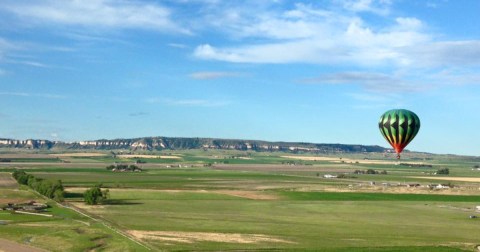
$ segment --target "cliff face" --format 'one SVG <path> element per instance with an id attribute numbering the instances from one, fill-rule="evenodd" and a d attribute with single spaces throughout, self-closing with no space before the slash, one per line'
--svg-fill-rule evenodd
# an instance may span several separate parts
<path id="1" fill-rule="evenodd" d="M 298 152 L 327 153 L 362 152 L 384 152 L 388 149 L 378 146 L 349 145 L 341 144 L 324 144 L 302 143 L 278 142 L 272 142 L 252 140 L 238 140 L 222 139 L 200 138 L 151 137 L 144 138 L 106 140 L 84 141 L 69 143 L 57 141 L 41 140 L 35 140 L 31 139 L 27 140 L 0 139 L 0 147 L 7 148 L 46 149 L 90 149 L 109 150 L 118 149 L 141 150 L 159 150 L 168 149 L 172 150 L 189 149 L 228 149 L 232 150 L 273 151 Z"/>

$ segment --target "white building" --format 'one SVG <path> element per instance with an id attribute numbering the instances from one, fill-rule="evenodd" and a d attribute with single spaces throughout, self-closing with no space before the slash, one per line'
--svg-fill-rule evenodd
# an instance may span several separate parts
<path id="1" fill-rule="evenodd" d="M 337 176 L 335 175 L 326 174 L 324 175 L 323 176 L 323 177 L 328 179 L 337 178 Z"/>

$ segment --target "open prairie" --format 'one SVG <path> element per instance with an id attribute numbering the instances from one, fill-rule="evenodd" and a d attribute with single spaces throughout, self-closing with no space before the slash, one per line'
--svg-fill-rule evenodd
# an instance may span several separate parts
<path id="1" fill-rule="evenodd" d="M 55 217 L 27 216 L 0 211 L 0 218 L 3 222 L 0 237 L 31 246 L 54 251 L 82 251 L 87 250 L 118 251 L 242 251 L 248 250 L 305 251 L 472 251 L 480 242 L 480 219 L 470 219 L 469 215 L 480 215 L 474 208 L 480 205 L 480 171 L 472 170 L 477 160 L 439 156 L 428 157 L 428 166 L 411 166 L 425 162 L 412 155 L 400 163 L 381 156 L 368 156 L 369 162 L 329 162 L 335 160 L 363 160 L 361 155 L 326 156 L 322 158 L 307 159 L 301 156 L 297 159 L 283 153 L 261 153 L 249 152 L 247 160 L 244 152 L 206 151 L 193 150 L 174 153 L 129 154 L 133 159 L 105 157 L 99 155 L 77 156 L 74 163 L 41 162 L 36 159 L 48 159 L 52 156 L 27 156 L 37 162 L 0 163 L 0 183 L 3 203 L 43 199 L 25 187 L 18 187 L 8 174 L 15 169 L 21 169 L 40 178 L 62 180 L 67 192 L 65 206 L 49 201 L 52 207 L 49 211 Z M 143 168 L 143 172 L 112 172 L 104 168 L 114 162 L 132 164 L 141 156 L 178 156 L 177 161 L 145 158 L 137 165 Z M 82 194 L 90 187 L 100 183 L 109 190 L 109 199 L 103 204 L 90 206 L 84 203 Z M 450 175 L 433 175 L 440 168 L 449 168 Z M 447 183 L 451 188 L 436 189 L 427 186 Z M 338 176 L 326 179 L 324 175 Z M 374 174 L 364 173 L 370 169 Z"/>

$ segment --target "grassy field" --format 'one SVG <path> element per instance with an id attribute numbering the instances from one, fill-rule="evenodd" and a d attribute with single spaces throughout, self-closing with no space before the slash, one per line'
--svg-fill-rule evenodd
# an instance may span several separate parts
<path id="1" fill-rule="evenodd" d="M 403 163 L 428 164 L 433 167 L 411 167 L 399 164 L 391 157 L 380 154 L 326 155 L 332 161 L 285 158 L 286 153 L 193 150 L 189 151 L 148 153 L 142 152 L 137 155 L 177 155 L 180 159 L 142 158 L 143 172 L 109 172 L 104 168 L 114 162 L 133 164 L 138 158 L 115 158 L 111 155 L 101 156 L 84 154 L 75 156 L 62 153 L 60 161 L 50 162 L 51 157 L 43 152 L 41 158 L 27 154 L 35 162 L 0 163 L 0 178 L 1 202 L 13 201 L 44 200 L 25 188 L 20 188 L 8 178 L 12 169 L 21 169 L 40 178 L 61 179 L 66 187 L 68 204 L 93 218 L 89 218 L 52 202 L 49 211 L 54 217 L 29 216 L 0 211 L 0 237 L 56 251 L 143 251 L 148 249 L 113 231 L 110 227 L 144 244 L 153 251 L 352 251 L 472 251 L 480 242 L 480 219 L 469 219 L 480 203 L 480 182 L 457 181 L 448 178 L 480 178 L 480 172 L 470 169 L 480 162 L 478 158 L 421 154 L 404 155 Z M 110 198 L 104 205 L 88 206 L 82 202 L 82 194 L 87 188 L 99 183 L 110 189 Z M 428 184 L 450 183 L 456 187 L 448 189 L 427 189 Z M 354 170 L 385 170 L 388 174 L 354 174 Z M 444 180 L 434 180 L 440 176 L 433 173 L 441 168 L 449 168 L 451 174 L 443 175 Z M 324 179 L 324 174 L 347 175 L 341 179 Z M 410 183 L 418 183 L 422 186 L 412 188 L 406 187 Z M 362 163 L 361 160 L 375 160 L 379 163 Z M 337 162 L 341 159 L 359 161 Z"/>

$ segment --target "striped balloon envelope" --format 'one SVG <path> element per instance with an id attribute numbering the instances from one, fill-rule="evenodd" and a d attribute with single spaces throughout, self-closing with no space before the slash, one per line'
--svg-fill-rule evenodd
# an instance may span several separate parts
<path id="1" fill-rule="evenodd" d="M 400 158 L 400 154 L 403 150 L 414 138 L 417 134 L 420 128 L 420 120 L 418 116 L 413 112 L 408 110 L 402 109 L 394 109 L 386 112 L 380 117 L 379 128 L 381 133 L 394 149 L 397 154 L 397 158 Z"/>

